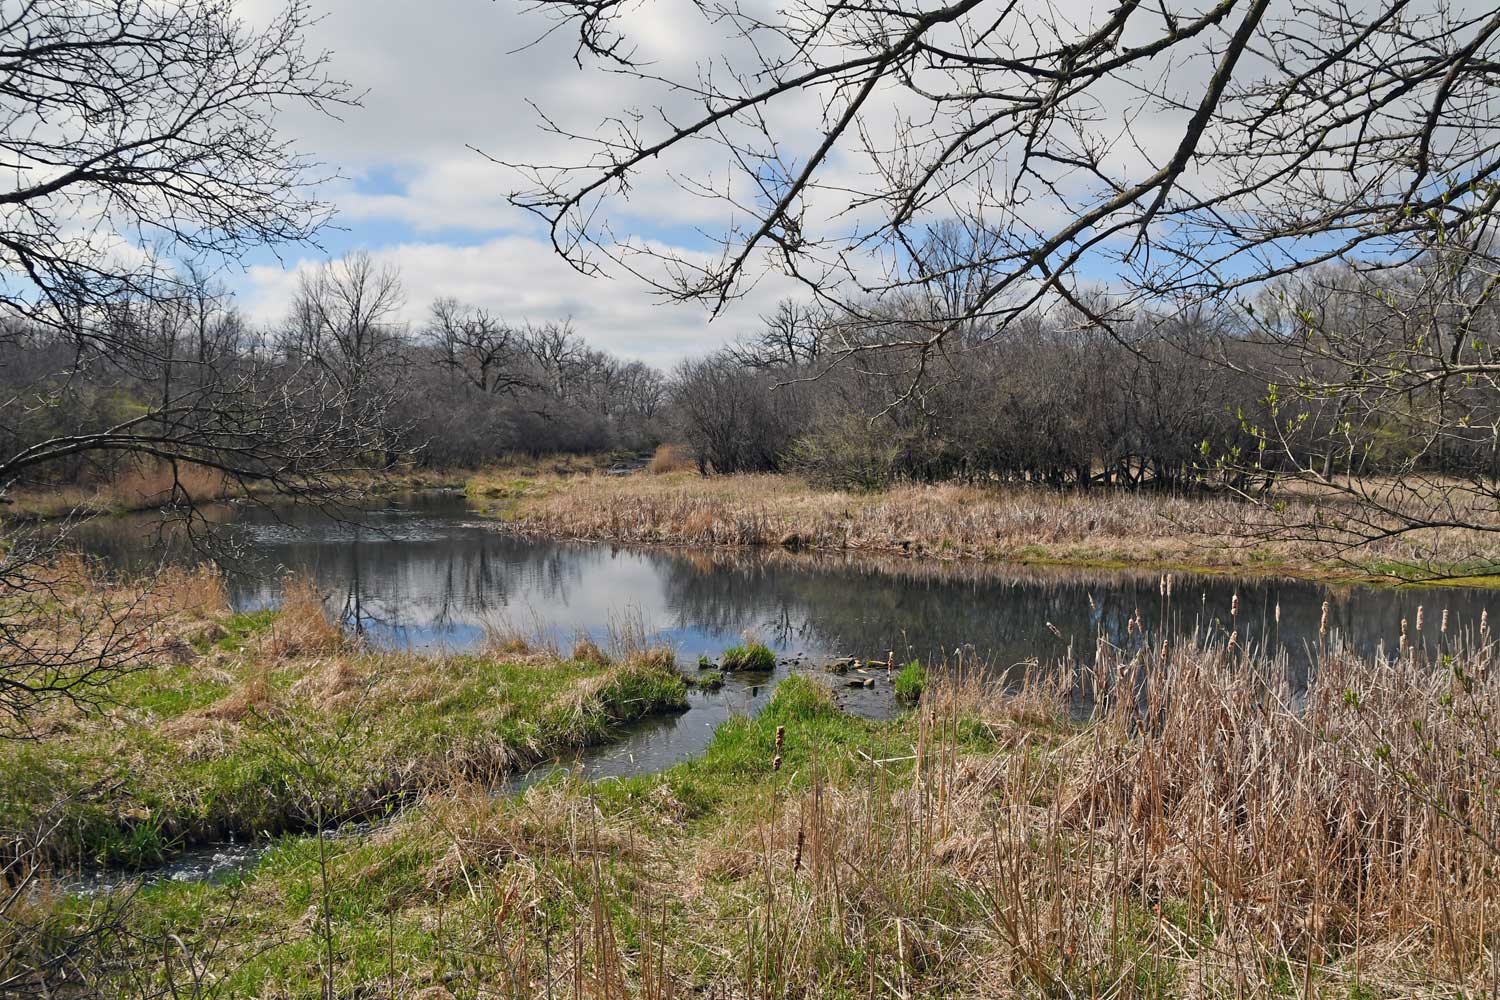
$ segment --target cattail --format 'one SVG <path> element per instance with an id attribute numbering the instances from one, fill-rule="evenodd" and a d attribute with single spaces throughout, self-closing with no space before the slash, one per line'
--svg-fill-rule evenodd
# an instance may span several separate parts
<path id="1" fill-rule="evenodd" d="M 1440 624 L 1440 633 L 1446 635 L 1448 630 L 1449 614 L 1449 610 L 1444 608 L 1441 615 Z"/>
<path id="2" fill-rule="evenodd" d="M 774 742 L 775 748 L 778 752 L 783 748 L 785 733 L 785 727 L 780 725 L 776 728 Z"/>
<path id="3" fill-rule="evenodd" d="M 1279 599 L 1274 606 L 1273 616 L 1275 624 L 1279 626 L 1281 614 Z"/>
<path id="4" fill-rule="evenodd" d="M 799 827 L 796 846 L 796 851 L 793 868 L 794 873 L 800 869 L 803 853 L 805 833 L 803 828 Z"/>
<path id="5" fill-rule="evenodd" d="M 1168 655 L 1168 639 L 1164 637 L 1162 640 L 1160 650 L 1160 658 L 1164 663 L 1167 659 Z"/>
<path id="6" fill-rule="evenodd" d="M 1480 630 L 1482 634 L 1488 631 L 1488 626 L 1487 609 L 1482 609 L 1480 623 Z"/>
<path id="7" fill-rule="evenodd" d="M 1237 592 L 1232 595 L 1230 613 L 1232 618 L 1237 618 L 1239 607 L 1239 596 Z"/>
<path id="8" fill-rule="evenodd" d="M 1407 619 L 1402 618 L 1400 624 L 1399 650 L 1403 652 L 1407 649 L 1408 641 L 1408 624 Z"/>
<path id="9" fill-rule="evenodd" d="M 1419 634 L 1423 631 L 1424 623 L 1424 607 L 1419 605 L 1416 612 L 1416 618 L 1415 631 Z"/>
<path id="10" fill-rule="evenodd" d="M 1325 600 L 1322 605 L 1322 610 L 1319 629 L 1319 637 L 1327 635 L 1328 627 L 1330 606 L 1330 602 Z"/>
<path id="11" fill-rule="evenodd" d="M 781 767 L 783 758 L 779 753 L 773 759 L 772 764 L 773 772 L 779 772 Z"/>
<path id="12" fill-rule="evenodd" d="M 894 651 L 888 651 L 887 668 L 887 673 L 889 679 L 892 676 L 894 668 Z"/>
<path id="13" fill-rule="evenodd" d="M 1227 649 L 1231 652 L 1235 651 L 1237 647 L 1237 632 L 1230 631 Z"/>

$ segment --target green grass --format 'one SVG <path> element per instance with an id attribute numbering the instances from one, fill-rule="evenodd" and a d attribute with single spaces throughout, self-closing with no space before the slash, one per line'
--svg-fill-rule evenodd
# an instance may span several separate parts
<path id="1" fill-rule="evenodd" d="M 507 831 L 507 838 L 486 840 L 529 851 L 524 871 L 545 889 L 528 918 L 565 942 L 601 883 L 610 888 L 607 910 L 624 947 L 638 947 L 647 929 L 633 893 L 652 887 L 635 848 L 596 851 L 589 842 L 626 827 L 661 843 L 681 836 L 683 847 L 717 839 L 766 803 L 808 787 L 816 771 L 825 778 L 849 768 L 863 750 L 898 757 L 912 746 L 905 724 L 872 722 L 844 715 L 818 683 L 794 675 L 781 683 L 767 708 L 756 718 L 737 717 L 720 726 L 704 755 L 663 772 L 587 786 L 562 775 L 516 797 L 467 799 L 460 808 L 445 796 L 431 796 L 373 837 L 326 841 L 332 893 L 323 896 L 317 837 L 286 837 L 242 878 L 218 885 L 163 883 L 138 894 L 131 929 L 144 940 L 175 934 L 200 948 L 222 935 L 223 988 L 231 995 L 319 996 L 320 941 L 307 916 L 327 904 L 335 932 L 340 984 L 386 984 L 393 961 L 399 981 L 413 985 L 440 982 L 465 967 L 464 951 L 480 952 L 500 913 L 511 914 L 507 929 L 524 915 L 508 908 L 507 866 L 477 853 L 466 870 L 451 867 L 456 843 L 490 828 Z M 550 807 L 560 798 L 588 804 L 580 825 L 570 828 Z M 686 944 L 680 902 L 673 902 L 669 918 Z M 778 728 L 782 731 L 782 767 L 773 771 Z M 723 943 L 704 941 L 701 954 L 706 963 Z M 537 844 L 556 841 L 556 847 L 536 853 Z M 731 891 L 727 883 L 713 886 L 714 893 Z"/>
<path id="2" fill-rule="evenodd" d="M 174 953 L 197 954 L 222 995 L 313 999 L 323 992 L 325 915 L 332 932 L 334 996 L 433 996 L 661 996 L 644 979 L 651 956 L 665 957 L 676 994 L 834 997 L 960 995 L 1175 997 L 1195 995 L 1196 955 L 1212 955 L 1219 930 L 1210 913 L 1171 892 L 1127 890 L 1115 903 L 1084 904 L 1085 923 L 1048 924 L 1051 913 L 1075 910 L 1006 882 L 1060 863 L 1108 871 L 1108 852 L 1092 835 L 1066 831 L 1046 840 L 1031 813 L 1052 808 L 1045 795 L 1019 813 L 1028 825 L 1016 827 L 994 776 L 1021 766 L 1028 776 L 1016 786 L 1045 791 L 1047 730 L 1014 719 L 1003 732 L 976 717 L 950 718 L 942 745 L 914 714 L 879 723 L 845 715 L 816 680 L 793 675 L 782 682 L 761 715 L 722 723 L 703 755 L 656 774 L 589 782 L 561 772 L 517 795 L 495 797 L 462 789 L 429 796 L 371 836 L 338 840 L 286 837 L 240 880 L 220 885 L 162 884 L 139 893 L 130 914 L 131 942 L 173 942 Z M 1302 969 L 1272 956 L 1248 995 L 1301 995 Z M 1406 996 L 1394 988 L 1353 992 L 1345 974 L 1311 976 L 1317 998 Z M 64 916 L 78 918 L 86 903 L 64 903 Z"/>
<path id="3" fill-rule="evenodd" d="M 565 750 L 599 743 L 636 718 L 686 707 L 684 679 L 665 663 L 575 664 L 533 656 L 508 661 L 476 656 L 437 657 L 341 655 L 268 664 L 252 656 L 156 668 L 121 678 L 110 692 L 114 707 L 100 718 L 61 718 L 50 735 L 40 741 L 0 744 L 0 769 L 8 775 L 0 802 L 0 834 L 10 849 L 33 842 L 31 830 L 50 830 L 40 845 L 45 855 L 67 863 L 150 865 L 178 846 L 233 837 L 242 839 L 308 829 L 319 814 L 332 821 L 381 815 L 422 790 L 469 781 L 488 782 Z M 243 643 L 246 632 L 267 625 L 263 618 L 233 621 L 218 645 Z"/>
<path id="4" fill-rule="evenodd" d="M 904 666 L 894 680 L 894 693 L 897 698 L 906 702 L 914 702 L 919 701 L 928 682 L 927 671 L 918 661 L 912 661 Z"/>
<path id="5" fill-rule="evenodd" d="M 753 642 L 740 646 L 736 646 L 725 649 L 720 658 L 720 669 L 725 672 L 768 672 L 774 670 L 776 663 L 776 656 L 772 650 L 760 643 Z"/>

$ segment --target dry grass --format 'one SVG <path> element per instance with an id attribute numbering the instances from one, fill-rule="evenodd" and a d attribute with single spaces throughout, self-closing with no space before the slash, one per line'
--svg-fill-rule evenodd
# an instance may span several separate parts
<path id="1" fill-rule="evenodd" d="M 1494 870 L 1500 770 L 1488 721 L 1500 704 L 1488 643 L 1454 650 L 1456 668 L 1403 656 L 1361 660 L 1330 641 L 1313 688 L 1294 694 L 1281 664 L 1256 662 L 1221 639 L 1198 645 L 1153 639 L 1132 653 L 1105 645 L 1096 667 L 1065 665 L 1004 697 L 976 671 L 957 664 L 906 720 L 879 729 L 844 717 L 805 680 L 790 681 L 761 718 L 728 723 L 701 761 L 620 785 L 553 781 L 506 801 L 460 786 L 374 838 L 349 864 L 359 886 L 389 886 L 378 921 L 340 931 L 380 978 L 360 979 L 353 959 L 339 981 L 352 990 L 411 997 L 440 980 L 458 997 L 484 991 L 506 997 L 1268 997 L 1493 996 L 1500 903 Z M 398 876 L 418 856 L 419 884 Z M 1094 701 L 1091 716 L 1077 717 L 1078 697 Z"/>
<path id="2" fill-rule="evenodd" d="M 279 610 L 271 629 L 266 651 L 271 657 L 284 658 L 335 653 L 345 648 L 349 640 L 327 612 L 323 595 L 311 579 L 303 576 L 288 576 L 284 582 Z"/>
<path id="3" fill-rule="evenodd" d="M 245 487 L 216 470 L 191 464 L 179 464 L 175 470 L 167 463 L 152 460 L 127 463 L 102 482 L 19 489 L 6 498 L 12 502 L 6 516 L 25 518 L 52 518 L 76 513 L 122 512 L 157 508 L 189 498 L 196 503 L 222 499 L 242 493 Z"/>
<path id="4" fill-rule="evenodd" d="M 684 445 L 667 443 L 659 446 L 654 453 L 647 467 L 648 472 L 654 475 L 696 471 L 697 463 Z"/>
<path id="5" fill-rule="evenodd" d="M 818 489 L 791 475 L 748 475 L 713 477 L 673 473 L 651 476 L 566 476 L 490 483 L 482 476 L 471 482 L 469 493 L 483 504 L 486 497 L 502 497 L 492 511 L 518 529 L 562 537 L 693 546 L 778 546 L 797 549 L 854 550 L 945 558 L 1082 565 L 1276 572 L 1328 577 L 1371 576 L 1381 568 L 1424 563 L 1462 565 L 1486 553 L 1499 558 L 1493 542 L 1456 529 L 1436 530 L 1402 539 L 1390 539 L 1354 552 L 1310 541 L 1268 540 L 1270 512 L 1230 497 L 1175 496 L 1145 492 L 1069 492 L 1019 487 L 988 489 L 957 485 L 904 486 L 871 495 Z"/>
<path id="6" fill-rule="evenodd" d="M 1147 637 L 1134 630 L 1129 650 L 1102 643 L 1092 666 L 1063 662 L 1006 692 L 973 663 L 937 671 L 914 713 L 883 726 L 846 717 L 805 677 L 788 679 L 761 717 L 727 722 L 703 757 L 662 774 L 618 782 L 551 781 L 504 799 L 457 776 L 388 829 L 336 849 L 327 901 L 307 903 L 316 868 L 295 846 L 262 868 L 243 893 L 189 891 L 161 896 L 179 928 L 190 905 L 249 906 L 253 931 L 233 939 L 250 968 L 229 989 L 264 997 L 316 996 L 318 965 L 304 949 L 320 905 L 333 908 L 337 995 L 418 996 L 440 986 L 457 996 L 586 998 L 667 997 L 1231 997 L 1380 998 L 1493 996 L 1497 966 L 1500 740 L 1492 728 L 1500 700 L 1492 636 L 1449 637 L 1444 657 L 1356 656 L 1325 635 L 1312 685 L 1299 687 L 1283 662 L 1259 660 L 1225 638 Z M 627 663 L 549 697 L 546 712 L 585 721 L 633 667 Z M 402 658 L 368 666 L 374 704 L 412 697 L 415 668 Z M 334 673 L 308 674 L 302 694 L 325 696 Z"/>

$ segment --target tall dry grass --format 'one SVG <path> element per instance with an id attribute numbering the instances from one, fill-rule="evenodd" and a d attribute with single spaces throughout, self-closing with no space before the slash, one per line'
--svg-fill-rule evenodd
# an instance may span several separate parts
<path id="1" fill-rule="evenodd" d="M 678 473 L 652 476 L 577 476 L 537 479 L 519 496 L 508 496 L 503 516 L 519 529 L 563 537 L 694 546 L 784 546 L 801 549 L 854 550 L 955 558 L 1108 565 L 1198 566 L 1208 568 L 1354 573 L 1347 550 L 1313 540 L 1271 539 L 1289 516 L 1224 496 L 1192 496 L 1116 491 L 1066 492 L 1017 486 L 989 489 L 953 484 L 901 486 L 870 495 L 814 488 L 796 477 L 770 474 L 705 477 Z M 1492 542 L 1455 528 L 1412 537 L 1383 539 L 1354 553 L 1360 560 L 1396 565 L 1465 563 L 1494 548 Z"/>
<path id="2" fill-rule="evenodd" d="M 313 656 L 337 653 L 346 648 L 350 639 L 328 613 L 324 596 L 311 577 L 290 574 L 284 579 L 278 612 L 265 643 L 265 651 L 274 658 L 282 659 L 300 656 Z"/>
<path id="3" fill-rule="evenodd" d="M 657 447 L 646 469 L 653 475 L 663 475 L 672 473 L 696 471 L 697 464 L 688 449 L 681 444 L 665 443 Z"/>
<path id="4" fill-rule="evenodd" d="M 1235 643 L 1153 638 L 1132 652 L 1104 645 L 1094 666 L 1064 665 L 1003 696 L 972 665 L 956 664 L 911 717 L 912 749 L 886 758 L 873 746 L 848 758 L 789 720 L 748 767 L 769 781 L 793 757 L 800 781 L 764 784 L 751 776 L 718 825 L 694 835 L 681 825 L 694 810 L 665 781 L 633 811 L 601 810 L 585 785 L 534 788 L 519 807 L 500 808 L 476 794 L 431 807 L 454 847 L 429 878 L 462 894 L 495 878 L 497 897 L 535 900 L 549 918 L 481 926 L 462 953 L 501 956 L 487 980 L 504 996 L 1263 997 L 1497 996 L 1500 745 L 1492 728 L 1500 696 L 1488 634 L 1427 661 L 1409 650 L 1363 658 L 1327 638 L 1311 686 L 1298 686 L 1284 661 L 1256 659 Z"/>

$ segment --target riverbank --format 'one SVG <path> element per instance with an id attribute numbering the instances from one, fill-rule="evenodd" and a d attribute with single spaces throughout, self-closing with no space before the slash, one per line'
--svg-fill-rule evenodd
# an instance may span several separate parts
<path id="1" fill-rule="evenodd" d="M 1074 669 L 1005 697 L 959 670 L 929 686 L 915 712 L 884 724 L 844 716 L 813 679 L 787 678 L 761 716 L 728 721 L 701 757 L 653 775 L 592 783 L 557 776 L 518 795 L 495 798 L 478 784 L 437 790 L 367 838 L 286 840 L 236 883 L 150 886 L 128 906 L 112 967 L 160 986 L 160 940 L 170 934 L 176 969 L 195 968 L 229 995 L 451 997 L 798 996 L 1391 997 L 1482 994 L 1495 971 L 1494 928 L 1500 906 L 1490 846 L 1500 784 L 1483 720 L 1500 707 L 1500 686 L 1483 650 L 1455 649 L 1455 671 L 1413 659 L 1358 660 L 1331 649 L 1298 712 L 1278 698 L 1274 669 L 1223 643 L 1207 648 L 1151 641 L 1140 655 L 1105 648 L 1099 670 Z M 63 926 L 98 912 L 98 903 L 57 902 L 50 918 Z M 1084 721 L 1073 710 L 1080 690 L 1097 706 Z M 1150 727 L 1139 726 L 1139 698 L 1152 707 Z"/>
<path id="2" fill-rule="evenodd" d="M 569 656 L 499 639 L 469 656 L 430 656 L 364 651 L 327 618 L 321 596 L 305 583 L 289 582 L 280 612 L 230 613 L 220 577 L 208 571 L 169 571 L 143 595 L 109 596 L 110 583 L 80 576 L 78 599 L 94 618 L 104 606 L 132 652 L 128 672 L 87 693 L 87 706 L 62 702 L 30 720 L 24 738 L 0 740 L 0 772 L 6 775 L 0 810 L 0 854 L 55 866 L 150 865 L 178 847 L 211 841 L 249 839 L 379 817 L 421 794 L 470 782 L 491 783 L 561 752 L 598 743 L 632 720 L 686 707 L 685 683 L 666 651 L 632 648 L 613 658 L 589 645 Z"/>
<path id="3" fill-rule="evenodd" d="M 234 481 L 213 470 L 184 464 L 174 472 L 165 466 L 126 471 L 113 478 L 90 484 L 57 484 L 45 486 L 22 486 L 8 491 L 0 508 L 0 522 L 33 523 L 80 516 L 117 515 L 154 510 L 180 502 L 178 491 L 185 492 L 197 505 L 249 498 L 275 498 L 276 492 L 263 484 Z M 472 470 L 411 468 L 387 473 L 378 477 L 338 478 L 330 481 L 326 490 L 327 497 L 357 502 L 361 498 L 422 490 L 462 487 L 473 474 Z"/>
<path id="4" fill-rule="evenodd" d="M 863 551 L 951 560 L 986 560 L 1022 565 L 1285 576 L 1332 582 L 1390 583 L 1417 577 L 1418 554 L 1408 541 L 1389 539 L 1353 553 L 1312 542 L 1274 539 L 1266 510 L 1228 496 L 1178 496 L 1145 492 L 1071 492 L 1015 487 L 988 489 L 955 485 L 905 486 L 869 494 L 820 489 L 790 475 L 701 476 L 690 472 L 619 475 L 520 474 L 507 468 L 471 476 L 465 489 L 473 504 L 516 530 L 569 538 L 696 547 L 771 546 L 802 550 Z M 1454 529 L 1431 536 L 1440 572 L 1468 586 L 1500 585 L 1500 577 L 1473 576 L 1475 544 L 1487 551 L 1494 544 Z"/>

